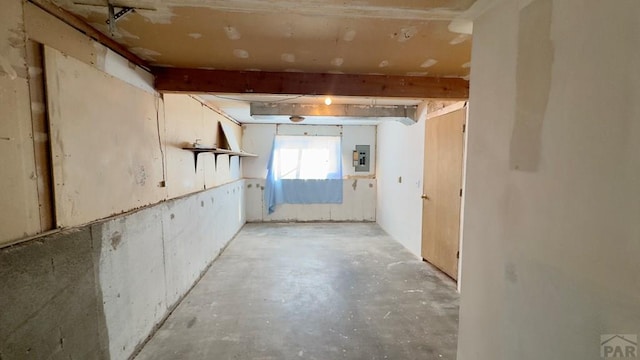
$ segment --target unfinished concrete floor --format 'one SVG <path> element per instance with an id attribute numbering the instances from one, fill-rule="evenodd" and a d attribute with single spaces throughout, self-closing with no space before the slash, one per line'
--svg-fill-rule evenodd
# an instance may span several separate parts
<path id="1" fill-rule="evenodd" d="M 279 359 L 455 359 L 458 321 L 458 296 L 453 282 L 411 254 L 373 223 L 310 223 L 306 224 L 247 224 L 137 356 L 136 360 L 157 359 Z"/>

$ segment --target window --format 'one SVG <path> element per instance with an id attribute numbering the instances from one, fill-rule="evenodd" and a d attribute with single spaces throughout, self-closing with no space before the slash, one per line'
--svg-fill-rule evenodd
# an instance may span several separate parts
<path id="1" fill-rule="evenodd" d="M 276 136 L 274 144 L 273 165 L 275 179 L 313 179 L 320 180 L 341 178 L 340 143 L 340 137 L 332 136 Z"/>
<path id="2" fill-rule="evenodd" d="M 277 204 L 285 203 L 298 204 L 329 203 L 342 203 L 343 191 L 341 153 L 341 136 L 287 136 L 277 135 L 274 140 L 273 148 L 268 168 L 265 190 L 265 197 L 269 213 L 273 213 Z"/>

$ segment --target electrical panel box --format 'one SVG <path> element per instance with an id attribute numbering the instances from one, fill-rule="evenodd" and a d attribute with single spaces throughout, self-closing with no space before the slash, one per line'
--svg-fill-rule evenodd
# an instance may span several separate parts
<path id="1" fill-rule="evenodd" d="M 353 158 L 355 170 L 357 172 L 368 172 L 370 169 L 370 145 L 356 145 Z"/>

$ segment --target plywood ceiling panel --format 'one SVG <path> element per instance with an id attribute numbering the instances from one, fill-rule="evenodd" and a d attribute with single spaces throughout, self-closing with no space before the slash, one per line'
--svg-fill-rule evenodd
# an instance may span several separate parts
<path id="1" fill-rule="evenodd" d="M 337 0 L 290 1 L 260 0 L 198 0 L 176 1 L 151 0 L 112 2 L 119 5 L 140 8 L 118 21 L 114 38 L 153 65 L 231 70 L 326 72 L 354 74 L 466 77 L 469 73 L 471 41 L 470 35 L 449 31 L 450 22 L 472 5 L 475 0 L 406 0 L 402 1 L 378 0 L 344 2 Z M 64 8 L 82 17 L 99 30 L 108 34 L 106 1 L 77 1 L 65 0 L 59 2 Z"/>

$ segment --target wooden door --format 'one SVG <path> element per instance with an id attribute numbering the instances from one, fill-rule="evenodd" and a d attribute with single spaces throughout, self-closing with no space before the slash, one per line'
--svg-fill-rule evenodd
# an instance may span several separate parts
<path id="1" fill-rule="evenodd" d="M 464 143 L 464 129 L 466 118 L 466 107 L 448 113 L 428 119 L 426 125 L 423 186 L 423 209 L 422 258 L 437 267 L 454 279 L 457 279 L 458 271 L 461 196 L 462 192 L 462 174 Z"/>

